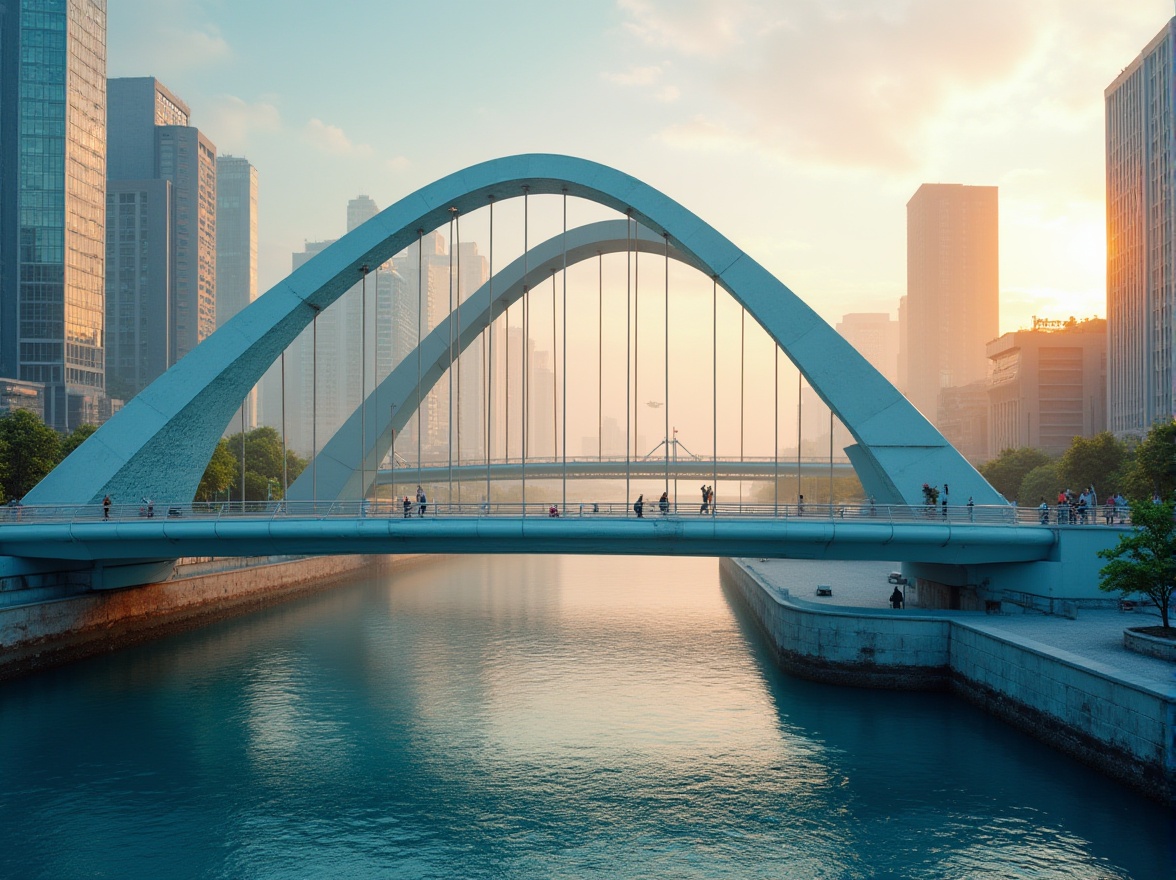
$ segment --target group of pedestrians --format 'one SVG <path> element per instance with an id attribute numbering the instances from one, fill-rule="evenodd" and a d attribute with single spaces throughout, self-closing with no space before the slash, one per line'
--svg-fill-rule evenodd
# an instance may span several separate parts
<path id="1" fill-rule="evenodd" d="M 415 496 L 415 503 L 411 501 L 409 496 L 405 495 L 402 502 L 404 518 L 410 518 L 415 507 L 418 517 L 424 517 L 427 509 L 427 498 L 422 486 L 418 485 Z"/>
<path id="2" fill-rule="evenodd" d="M 705 484 L 701 486 L 702 503 L 700 509 L 700 514 L 705 514 L 709 512 L 713 506 L 714 500 L 714 493 L 713 486 Z"/>
<path id="3" fill-rule="evenodd" d="M 1092 485 L 1076 493 L 1068 488 L 1060 489 L 1057 497 L 1055 521 L 1057 525 L 1084 525 L 1097 522 L 1099 511 L 1099 502 L 1096 488 Z M 1121 493 L 1113 493 L 1104 500 L 1102 507 L 1102 516 L 1106 525 L 1123 524 L 1127 519 L 1128 502 Z M 1047 525 L 1050 521 L 1050 505 L 1043 496 L 1038 506 L 1040 522 Z"/>

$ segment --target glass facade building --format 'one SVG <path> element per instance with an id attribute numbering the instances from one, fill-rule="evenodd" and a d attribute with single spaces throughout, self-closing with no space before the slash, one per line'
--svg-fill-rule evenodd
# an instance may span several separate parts
<path id="1" fill-rule="evenodd" d="M 0 7 L 0 372 L 7 377 L 45 384 L 45 420 L 60 430 L 68 430 L 83 421 L 98 422 L 105 385 L 104 337 L 105 305 L 106 119 L 106 4 L 100 0 L 20 0 Z"/>
<path id="2" fill-rule="evenodd" d="M 1107 419 L 1109 429 L 1119 436 L 1144 435 L 1151 425 L 1176 416 L 1176 347 L 1172 325 L 1176 311 L 1176 254 L 1173 247 L 1176 231 L 1176 163 L 1174 56 L 1176 49 L 1176 22 L 1173 18 L 1106 90 L 1107 330 Z"/>

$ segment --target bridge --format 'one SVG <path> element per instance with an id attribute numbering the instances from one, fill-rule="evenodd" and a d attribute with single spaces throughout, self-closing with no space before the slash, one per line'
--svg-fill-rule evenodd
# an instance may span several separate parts
<path id="1" fill-rule="evenodd" d="M 125 563 L 126 577 L 105 577 L 104 584 L 133 583 L 146 566 L 193 554 L 455 552 L 604 552 L 902 559 L 943 584 L 1063 580 L 1064 531 L 1017 519 L 997 492 L 895 388 L 790 289 L 700 218 L 656 189 L 612 168 L 568 156 L 524 155 L 484 162 L 443 178 L 400 200 L 328 247 L 243 310 L 131 401 L 27 495 L 20 519 L 0 526 L 0 551 L 21 559 L 90 561 L 106 571 Z M 636 373 L 651 363 L 640 359 L 639 268 L 653 258 L 661 263 L 664 352 L 660 436 L 671 440 L 671 412 L 710 406 L 713 437 L 703 462 L 677 461 L 672 473 L 693 478 L 772 478 L 789 470 L 783 461 L 722 455 L 718 443 L 719 291 L 740 306 L 740 447 L 743 435 L 743 339 L 748 324 L 770 342 L 775 354 L 776 426 L 779 430 L 779 362 L 782 357 L 828 408 L 830 448 L 835 418 L 850 435 L 846 466 L 833 461 L 801 463 L 826 476 L 852 468 L 871 504 L 885 507 L 888 516 L 839 516 L 835 505 L 821 518 L 782 511 L 778 479 L 771 509 L 716 516 L 567 516 L 585 503 L 567 495 L 568 478 L 624 478 L 625 512 L 641 480 L 659 479 L 669 493 L 672 461 L 645 459 L 635 448 L 641 399 Z M 315 439 L 307 469 L 285 487 L 283 505 L 210 514 L 191 505 L 206 465 L 240 403 L 301 333 L 370 271 L 405 251 L 421 259 L 424 233 L 449 225 L 451 255 L 460 241 L 460 221 L 472 215 L 488 226 L 490 270 L 484 283 L 464 298 L 451 266 L 449 312 L 425 327 L 423 273 L 419 273 L 416 347 L 383 377 L 368 375 L 362 351 L 360 404 L 321 447 Z M 625 315 L 610 317 L 610 335 L 625 351 L 611 353 L 625 364 L 624 445 L 632 452 L 621 460 L 578 461 L 568 455 L 568 276 L 577 263 L 624 258 Z M 445 507 L 451 515 L 411 519 L 372 515 L 380 486 L 423 464 L 422 426 L 426 409 L 448 405 L 448 462 L 433 469 L 434 490 L 445 474 L 445 502 L 460 501 L 461 486 L 502 479 L 517 480 L 523 500 L 519 510 Z M 533 341 L 528 316 L 540 286 L 551 291 L 553 385 L 551 427 L 557 460 L 528 457 L 528 439 L 535 433 L 534 372 L 527 345 L 516 348 L 522 394 L 495 392 L 493 346 L 508 344 L 512 327 Z M 670 357 L 671 271 L 674 262 L 697 272 L 711 287 L 712 345 L 696 355 L 711 367 L 711 384 L 671 400 Z M 486 440 L 480 461 L 461 454 L 461 356 L 476 342 L 487 345 L 490 374 L 475 393 L 483 395 Z M 521 254 L 497 268 L 495 209 L 514 200 L 522 203 Z M 562 229 L 533 245 L 528 206 L 538 196 L 562 202 Z M 491 413 L 502 411 L 523 445 L 518 461 L 494 463 Z M 923 486 L 951 484 L 952 504 L 970 498 L 969 516 L 927 517 Z M 103 520 L 92 515 L 104 499 L 152 499 L 160 515 Z M 568 228 L 568 200 L 615 212 L 617 218 Z M 528 481 L 559 479 L 559 498 L 545 497 L 528 502 Z M 389 454 L 400 455 L 411 467 L 380 471 Z M 564 515 L 537 517 L 549 504 Z M 417 437 L 404 436 L 415 414 Z M 561 348 L 555 319 L 563 316 Z M 975 520 L 976 510 L 1000 514 Z"/>

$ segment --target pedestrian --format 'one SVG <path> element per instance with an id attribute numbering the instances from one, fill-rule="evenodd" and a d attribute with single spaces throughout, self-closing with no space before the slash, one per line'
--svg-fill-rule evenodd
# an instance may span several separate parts
<path id="1" fill-rule="evenodd" d="M 111 497 L 107 494 L 102 501 L 103 511 L 103 518 L 108 520 L 110 516 L 111 502 Z"/>
<path id="2" fill-rule="evenodd" d="M 643 511 L 644 505 L 643 498 L 643 494 L 640 494 L 633 506 L 633 508 L 637 518 L 643 518 Z"/>
<path id="3" fill-rule="evenodd" d="M 898 586 L 895 586 L 894 590 L 891 595 L 889 600 L 892 608 L 895 609 L 901 609 L 904 604 L 904 597 Z"/>
<path id="4" fill-rule="evenodd" d="M 556 505 L 552 504 L 549 508 L 549 518 L 558 518 L 560 515 L 559 509 Z"/>
<path id="5" fill-rule="evenodd" d="M 1068 503 L 1067 490 L 1064 489 L 1059 491 L 1057 502 L 1057 522 L 1059 525 L 1067 523 L 1068 518 Z"/>
<path id="6" fill-rule="evenodd" d="M 1109 526 L 1113 523 L 1115 516 L 1115 505 L 1114 496 L 1112 495 L 1105 499 L 1103 511 L 1105 524 Z"/>
<path id="7" fill-rule="evenodd" d="M 715 494 L 713 485 L 709 485 L 708 488 L 707 499 L 711 514 L 717 513 L 717 510 L 715 506 Z"/>
<path id="8" fill-rule="evenodd" d="M 974 508 L 975 506 L 973 497 L 969 495 L 969 499 L 967 503 L 969 521 L 974 523 Z"/>
<path id="9" fill-rule="evenodd" d="M 403 500 L 403 518 L 411 518 L 411 514 L 412 504 L 407 493 Z"/>
<path id="10" fill-rule="evenodd" d="M 948 510 L 949 498 L 949 489 L 948 484 L 944 483 L 941 498 L 942 517 L 946 518 Z"/>
<path id="11" fill-rule="evenodd" d="M 803 516 L 805 509 L 805 503 L 803 494 L 798 494 L 797 513 L 798 516 Z"/>
<path id="12" fill-rule="evenodd" d="M 427 498 L 423 488 L 418 487 L 417 495 L 418 503 L 418 517 L 424 517 L 427 509 Z"/>
<path id="13" fill-rule="evenodd" d="M 660 513 L 664 516 L 668 514 L 669 508 L 668 492 L 663 492 L 658 501 Z"/>
<path id="14" fill-rule="evenodd" d="M 700 514 L 706 514 L 708 511 L 709 487 L 705 484 L 701 486 L 702 502 L 700 509 Z"/>
<path id="15" fill-rule="evenodd" d="M 1040 513 L 1040 520 L 1041 524 L 1049 524 L 1049 506 L 1043 495 L 1041 498 L 1041 502 L 1038 508 Z"/>

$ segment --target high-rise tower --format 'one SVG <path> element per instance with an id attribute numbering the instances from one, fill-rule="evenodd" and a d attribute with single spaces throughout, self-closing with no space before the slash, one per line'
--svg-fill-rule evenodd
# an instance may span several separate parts
<path id="1" fill-rule="evenodd" d="M 1174 54 L 1176 50 L 1176 22 L 1173 18 L 1105 90 L 1106 136 L 1107 279 L 1107 427 L 1119 436 L 1144 434 L 1152 424 L 1176 416 L 1176 345 L 1173 338 L 1176 303 L 1176 142 Z"/>
<path id="2" fill-rule="evenodd" d="M 908 290 L 900 316 L 905 325 L 899 335 L 906 347 L 899 359 L 906 369 L 899 386 L 915 406 L 935 424 L 937 420 L 938 395 L 942 388 L 956 387 L 983 380 L 987 373 L 986 344 L 998 333 L 998 207 L 996 187 L 949 184 L 923 184 L 907 204 Z"/>
<path id="3" fill-rule="evenodd" d="M 25 0 L 0 6 L 0 346 L 0 375 L 46 384 L 45 421 L 62 431 L 85 421 L 98 422 L 105 386 L 104 339 L 106 168 L 106 0 Z"/>

